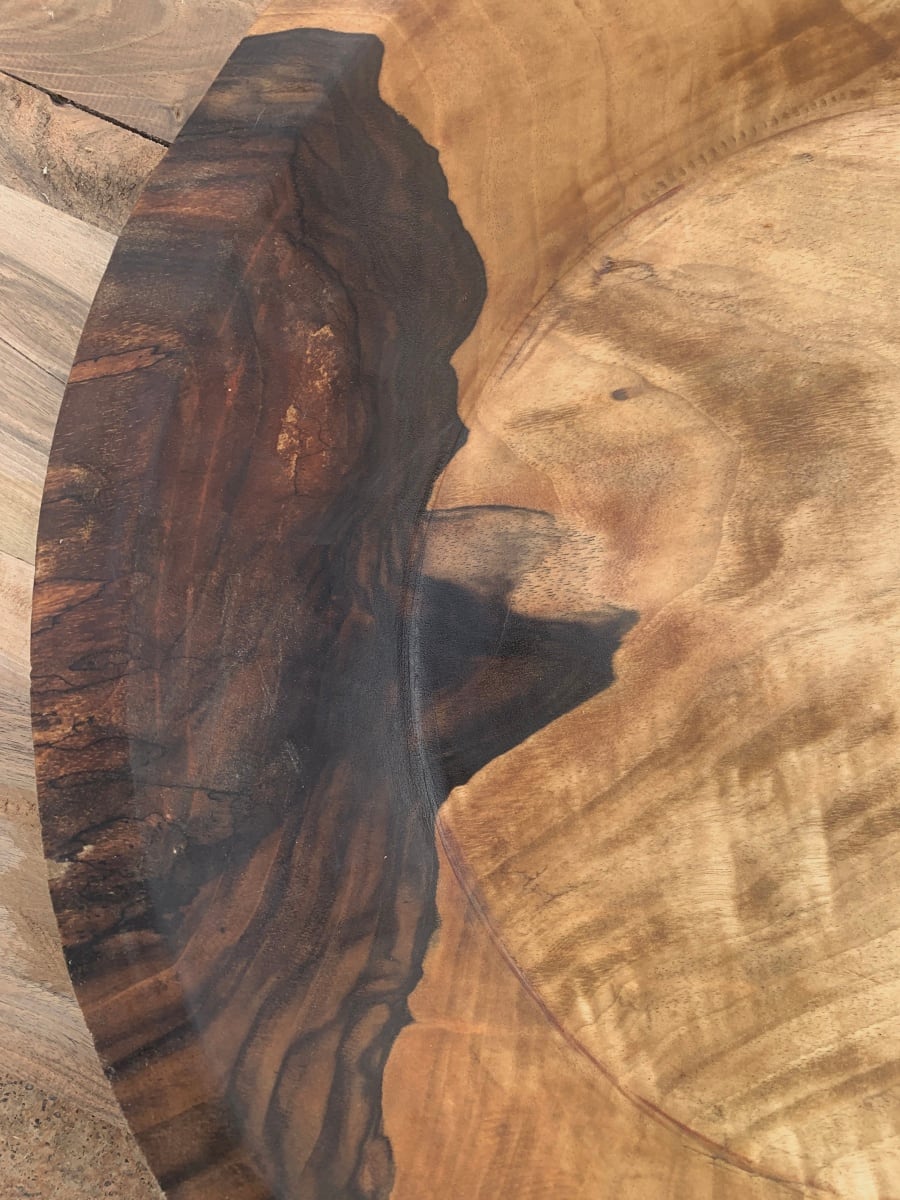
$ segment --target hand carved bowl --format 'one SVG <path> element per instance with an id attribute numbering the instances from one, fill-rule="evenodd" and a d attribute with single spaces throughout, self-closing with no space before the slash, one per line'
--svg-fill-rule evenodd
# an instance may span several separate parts
<path id="1" fill-rule="evenodd" d="M 897 9 L 879 0 L 695 0 L 687 5 L 596 0 L 277 2 L 238 47 L 151 180 L 117 246 L 84 332 L 58 425 L 41 516 L 33 636 L 34 733 L 51 889 L 75 989 L 122 1107 L 166 1195 L 182 1200 L 770 1200 L 835 1194 L 860 1200 L 900 1198 L 900 810 L 897 799 L 898 267 Z"/>

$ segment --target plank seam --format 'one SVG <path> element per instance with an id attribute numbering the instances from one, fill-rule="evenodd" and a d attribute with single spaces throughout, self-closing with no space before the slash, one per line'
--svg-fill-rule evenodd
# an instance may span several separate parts
<path id="1" fill-rule="evenodd" d="M 37 369 L 55 381 L 64 386 L 67 381 L 66 376 L 60 375 L 46 366 L 40 363 L 33 358 L 24 350 L 20 347 L 13 344 L 0 334 L 0 344 L 6 346 L 9 350 L 18 355 Z"/>
<path id="2" fill-rule="evenodd" d="M 32 88 L 50 98 L 52 102 L 58 105 L 70 106 L 78 110 L 160 146 L 169 147 L 170 142 L 126 123 L 116 118 L 92 108 L 7 70 L 0 68 L 0 74 L 25 86 Z"/>

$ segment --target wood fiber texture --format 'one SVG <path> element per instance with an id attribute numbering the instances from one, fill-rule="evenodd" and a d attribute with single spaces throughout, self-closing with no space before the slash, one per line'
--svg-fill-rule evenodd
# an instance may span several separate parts
<path id="1" fill-rule="evenodd" d="M 37 519 L 44 473 L 56 416 L 74 350 L 93 295 L 111 251 L 111 238 L 7 188 L 0 187 L 0 408 L 0 549 L 29 565 L 33 562 Z"/>
<path id="2" fill-rule="evenodd" d="M 868 921 L 890 939 L 891 894 L 874 886 L 890 843 L 890 553 L 893 536 L 891 262 L 833 239 L 851 216 L 866 247 L 877 246 L 879 221 L 895 226 L 896 10 L 886 3 L 704 4 L 704 12 L 624 13 L 596 0 L 580 5 L 302 5 L 276 0 L 232 56 L 150 181 L 115 250 L 76 357 L 52 454 L 41 519 L 33 627 L 33 723 L 51 887 L 69 969 L 116 1094 L 165 1193 L 180 1200 L 418 1200 L 423 1196 L 766 1200 L 826 1194 L 896 1200 L 889 951 L 872 966 L 858 938 Z M 184 115 L 171 80 L 197 80 L 188 49 L 130 119 L 169 136 Z M 810 812 L 831 806 L 866 868 L 855 877 Z M 858 489 L 843 526 L 821 518 L 852 477 Z M 200 18 L 159 5 L 161 38 Z M 842 995 L 828 992 L 831 963 L 840 965 Z"/>
<path id="3" fill-rule="evenodd" d="M 265 0 L 138 0 L 39 0 L 0 0 L 0 71 L 74 101 L 91 112 L 113 119 L 130 129 L 170 142 L 181 128 L 227 58 L 265 4 Z"/>
<path id="4" fill-rule="evenodd" d="M 0 257 L 3 283 L 0 298 L 0 539 L 0 1191 L 3 1195 L 75 1198 L 101 1196 L 121 1200 L 146 1200 L 159 1194 L 103 1076 L 67 976 L 49 897 L 36 801 L 29 701 L 29 637 L 34 547 L 44 469 L 65 380 L 92 297 L 112 249 L 112 237 L 8 189 L 0 187 Z"/>
<path id="5" fill-rule="evenodd" d="M 497 938 L 536 998 L 591 1062 L 601 1064 L 633 1099 L 664 1113 L 756 1172 L 845 1198 L 898 1196 L 897 1012 L 898 696 L 900 489 L 898 483 L 900 356 L 895 300 L 900 269 L 900 108 L 813 124 L 746 152 L 628 223 L 549 293 L 512 345 L 480 401 L 472 433 L 434 490 L 439 511 L 479 512 L 531 502 L 533 475 L 554 482 L 548 505 L 557 535 L 518 578 L 510 599 L 519 612 L 586 612 L 602 598 L 639 615 L 615 658 L 616 683 L 493 762 L 453 795 L 440 820 L 448 856 L 476 892 Z M 489 530 L 482 528 L 430 551 L 458 579 L 489 559 Z M 524 464 L 517 478 L 484 469 L 505 455 Z"/>
<path id="6" fill-rule="evenodd" d="M 0 184 L 116 234 L 124 224 L 144 183 L 164 152 L 164 147 L 99 119 L 67 103 L 55 101 L 44 92 L 0 73 L 0 180 Z"/>
<path id="7" fill-rule="evenodd" d="M 231 1131 L 235 1116 L 273 1188 L 341 1195 L 384 1195 L 392 1169 L 380 1118 L 380 1073 L 434 925 L 435 851 L 429 817 L 417 800 L 407 722 L 396 682 L 402 670 L 398 632 L 417 517 L 459 431 L 450 356 L 476 318 L 484 283 L 480 262 L 450 203 L 435 152 L 376 95 L 381 48 L 375 39 L 311 31 L 255 39 L 236 54 L 147 191 L 115 252 L 79 350 L 47 483 L 35 605 L 33 697 L 48 854 L 58 864 L 52 886 L 69 963 L 121 1098 L 164 1188 L 177 1195 L 226 1184 L 243 1196 L 267 1194 Z M 142 1027 L 104 999 L 126 987 L 141 993 Z M 162 1086 L 147 1091 L 147 1058 Z M 387 465 L 412 443 L 401 472 Z M 134 472 L 117 470 L 127 445 Z"/>

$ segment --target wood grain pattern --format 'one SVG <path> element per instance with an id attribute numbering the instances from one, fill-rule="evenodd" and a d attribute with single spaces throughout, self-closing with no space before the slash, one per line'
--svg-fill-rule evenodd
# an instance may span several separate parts
<path id="1" fill-rule="evenodd" d="M 511 600 L 517 610 L 628 605 L 641 612 L 616 659 L 616 685 L 497 761 L 453 795 L 443 820 L 452 857 L 477 890 L 499 939 L 547 1010 L 588 1057 L 603 1064 L 624 1090 L 771 1175 L 845 1197 L 898 1196 L 897 975 L 897 700 L 900 497 L 897 472 L 900 357 L 895 301 L 900 268 L 900 108 L 812 125 L 748 152 L 630 222 L 552 291 L 511 346 L 480 402 L 474 433 L 436 488 L 436 503 L 526 504 L 530 489 L 491 478 L 482 457 L 496 444 L 553 482 L 558 539 L 521 578 Z"/>
<path id="2" fill-rule="evenodd" d="M 117 120 L 132 129 L 171 142 L 266 0 L 192 0 L 119 0 L 112 5 L 101 0 L 0 0 L 0 70 L 77 102 L 93 112 Z"/>
<path id="3" fill-rule="evenodd" d="M 302 31 L 244 43 L 154 179 L 117 248 L 78 353 L 47 485 L 35 599 L 34 698 L 37 755 L 53 798 L 45 807 L 46 848 L 58 864 L 53 889 L 69 961 L 124 1105 L 165 1188 L 177 1195 L 228 1185 L 247 1195 L 264 1194 L 252 1158 L 277 1191 L 384 1195 L 392 1172 L 380 1119 L 380 1073 L 433 928 L 434 837 L 417 806 L 402 705 L 391 695 L 400 666 L 396 634 L 417 515 L 459 429 L 449 354 L 472 327 L 483 287 L 480 263 L 449 202 L 434 152 L 376 94 L 381 49 L 374 39 Z M 140 1029 L 113 1003 L 122 986 L 140 990 L 149 1002 Z M 123 447 L 137 438 L 148 456 L 131 477 L 116 483 Z M 417 454 L 396 478 L 383 466 L 420 429 Z M 138 323 L 144 331 L 139 348 L 120 335 Z M 203 1011 L 204 1042 L 198 1047 L 190 1029 Z M 225 288 L 233 295 L 224 311 L 208 302 Z M 187 530 L 179 514 L 186 503 L 200 524 Z M 223 722 L 231 728 L 231 750 L 221 755 Z M 260 527 L 261 503 L 279 529 Z M 222 229 L 238 241 L 222 256 Z M 148 1069 L 160 1078 L 160 1088 L 146 1089 Z M 345 956 L 324 950 L 337 937 Z M 150 487 L 136 508 L 127 497 Z M 176 468 L 156 477 L 157 460 Z M 127 629 L 148 629 L 135 643 Z"/>
<path id="4" fill-rule="evenodd" d="M 0 299 L 0 389 L 0 725 L 0 1139 L 0 1193 L 76 1199 L 103 1195 L 122 1200 L 149 1200 L 159 1194 L 97 1064 L 96 1053 L 68 981 L 49 898 L 36 801 L 29 701 L 29 634 L 34 546 L 40 495 L 52 429 L 87 308 L 113 245 L 110 236 L 0 187 L 0 257 L 3 283 Z"/>
<path id="5" fill-rule="evenodd" d="M 112 248 L 112 239 L 7 188 L 0 188 L 0 550 L 31 564 L 33 558 L 40 497 L 53 428 L 80 329 Z"/>
<path id="6" fill-rule="evenodd" d="M 72 977 L 115 1089 L 167 1195 L 377 1200 L 396 1194 L 780 1197 L 850 1189 L 890 1200 L 895 1136 L 888 1115 L 871 1133 L 846 1092 L 873 1061 L 871 1042 L 857 1044 L 814 1104 L 786 1085 L 722 967 L 743 927 L 701 871 L 658 886 L 663 851 L 681 843 L 651 817 L 677 803 L 662 785 L 698 770 L 686 733 L 682 761 L 664 740 L 655 792 L 625 760 L 648 761 L 669 711 L 683 719 L 699 686 L 721 666 L 742 679 L 733 613 L 785 550 L 764 536 L 828 492 L 789 474 L 804 451 L 811 462 L 846 428 L 848 461 L 864 466 L 886 407 L 861 426 L 841 424 L 821 400 L 870 383 L 846 346 L 818 358 L 819 288 L 806 307 L 754 276 L 727 291 L 741 198 L 729 174 L 686 228 L 713 228 L 713 262 L 691 289 L 627 248 L 641 225 L 610 228 L 712 161 L 814 116 L 874 111 L 897 97 L 895 11 L 794 1 L 786 12 L 708 0 L 702 27 L 675 11 L 627 15 L 597 1 L 536 11 L 494 0 L 487 6 L 275 4 L 232 58 L 158 171 L 121 238 L 79 348 L 46 482 L 34 619 L 32 708 L 51 883 Z M 821 592 L 836 534 L 811 524 L 810 553 L 794 564 L 804 587 Z M 734 569 L 699 609 L 671 624 L 723 561 Z M 618 835 L 603 822 L 618 814 L 597 787 L 622 767 Z M 765 247 L 787 272 L 788 207 Z M 802 988 L 784 1000 L 787 1025 L 817 1009 Z M 800 730 L 789 696 L 753 695 Z M 796 347 L 769 346 L 769 326 L 793 321 Z M 691 847 L 704 817 L 715 834 L 706 791 L 683 841 Z M 445 1114 L 422 1153 L 426 1099 Z M 788 638 L 793 590 L 769 604 Z M 739 780 L 752 771 L 756 742 L 734 748 Z M 870 223 L 894 211 L 875 176 Z M 855 271 L 833 266 L 836 314 Z M 793 1083 L 814 1050 L 802 1041 L 787 1072 Z M 788 673 L 805 684 L 813 668 L 791 657 Z M 887 334 L 867 331 L 872 355 L 886 354 Z M 788 819 L 770 839 L 772 853 L 795 831 Z M 641 974 L 620 989 L 616 963 Z M 825 226 L 842 226 L 840 191 Z M 696 305 L 698 333 L 677 324 Z"/>
<path id="7" fill-rule="evenodd" d="M 0 650 L 0 699 L 2 718 L 0 737 L 0 753 L 4 766 L 3 799 L 5 813 L 9 807 L 15 812 L 24 807 L 23 800 L 33 794 L 34 771 L 28 714 L 28 685 L 30 596 L 33 579 L 31 566 L 0 550 L 0 598 L 2 602 L 3 634 Z"/>
<path id="8" fill-rule="evenodd" d="M 812 119 L 892 102 L 900 91 L 900 13 L 893 0 L 788 0 L 775 6 L 751 0 L 685 0 L 677 6 L 658 2 L 626 8 L 606 0 L 560 0 L 537 7 L 511 0 L 426 4 L 413 0 L 381 0 L 352 9 L 341 0 L 314 3 L 274 0 L 253 28 L 260 33 L 304 24 L 379 35 L 385 46 L 383 96 L 438 149 L 456 206 L 484 261 L 489 290 L 478 326 L 453 358 L 460 382 L 460 412 L 465 421 L 502 351 L 537 301 L 600 237 L 637 210 L 741 148 Z"/>
<path id="9" fill-rule="evenodd" d="M 0 73 L 0 126 L 4 130 L 0 143 L 0 185 L 13 189 L 115 234 L 122 228 L 144 183 L 164 152 L 164 147 L 66 104 L 57 102 L 43 92 Z"/>
<path id="10" fill-rule="evenodd" d="M 634 1200 L 689 1196 L 693 1200 L 793 1200 L 820 1195 L 817 1191 L 773 1179 L 728 1159 L 721 1149 L 625 1097 L 616 1082 L 572 1046 L 497 948 L 497 942 L 444 850 L 444 841 L 452 841 L 453 825 L 439 816 L 439 927 L 428 952 L 423 980 L 410 999 L 413 1022 L 401 1032 L 385 1072 L 385 1117 L 397 1164 L 392 1200 L 415 1200 L 423 1195 L 472 1197 L 476 1200 L 519 1196 L 592 1200 L 606 1196 Z M 428 1112 L 427 1135 L 418 1116 Z"/>

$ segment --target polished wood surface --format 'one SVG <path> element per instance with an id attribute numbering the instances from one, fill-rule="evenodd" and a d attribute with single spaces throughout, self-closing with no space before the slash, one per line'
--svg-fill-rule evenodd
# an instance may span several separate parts
<path id="1" fill-rule="evenodd" d="M 895 298 L 900 266 L 900 218 L 900 108 L 820 122 L 747 151 L 625 225 L 550 292 L 505 354 L 480 400 L 472 434 L 435 489 L 434 504 L 470 504 L 469 514 L 529 504 L 535 476 L 553 485 L 538 521 L 541 544 L 509 598 L 514 612 L 583 614 L 601 598 L 641 613 L 615 660 L 617 684 L 493 763 L 452 796 L 439 821 L 447 852 L 479 898 L 491 929 L 536 998 L 587 1060 L 601 1064 L 632 1099 L 721 1146 L 753 1169 L 843 1196 L 898 1195 L 897 1012 L 898 900 L 890 882 L 897 856 L 897 534 L 900 529 L 897 423 L 900 365 Z M 491 525 L 483 518 L 460 546 L 437 544 L 432 568 L 459 579 L 498 552 Z M 518 477 L 493 476 L 484 465 L 505 456 L 523 464 Z"/>
<path id="2" fill-rule="evenodd" d="M 480 261 L 449 200 L 434 152 L 376 94 L 381 49 L 375 39 L 300 31 L 251 39 L 238 51 L 145 193 L 116 250 L 77 356 L 47 484 L 35 599 L 33 699 L 38 760 L 61 802 L 46 806 L 47 850 L 59 865 L 53 885 L 68 961 L 96 1023 L 97 1042 L 162 1185 L 174 1191 L 237 1185 L 249 1196 L 260 1188 L 232 1126 L 234 1111 L 279 1189 L 389 1187 L 391 1157 L 380 1127 L 380 1073 L 434 926 L 434 842 L 415 794 L 404 710 L 393 697 L 401 669 L 396 631 L 420 505 L 459 431 L 450 354 L 472 328 L 484 286 Z M 191 1035 L 196 1008 L 208 1008 L 221 1055 L 204 1070 L 205 1047 Z M 120 988 L 139 989 L 148 1001 L 140 1028 L 114 1001 Z M 395 478 L 385 466 L 416 428 L 418 453 Z M 126 444 L 141 443 L 133 474 L 111 489 Z M 170 213 L 190 195 L 190 210 L 177 246 Z M 270 971 L 289 937 L 296 948 L 284 979 Z M 164 1087 L 151 1095 L 144 1086 L 148 1051 Z M 260 1056 L 283 1062 L 258 1091 Z M 122 324 L 144 329 L 140 348 L 121 337 Z M 186 502 L 205 528 L 187 527 L 179 515 Z M 225 397 L 220 420 L 209 421 L 212 397 Z M 342 963 L 338 948 L 351 922 L 355 932 Z M 302 1035 L 293 1018 L 309 1008 L 310 1028 Z M 147 749 L 143 766 L 130 755 L 138 741 Z M 325 1085 L 309 1092 L 304 1067 Z M 156 461 L 176 468 L 154 480 Z M 212 300 L 231 290 L 224 313 Z M 138 645 L 127 631 L 146 627 Z"/>
<path id="3" fill-rule="evenodd" d="M 744 146 L 818 117 L 888 102 L 896 95 L 900 13 L 892 0 L 834 6 L 802 0 L 771 6 L 750 1 L 708 0 L 703 5 L 622 7 L 599 0 L 569 1 L 533 7 L 513 0 L 439 5 L 435 11 L 412 1 L 383 0 L 356 9 L 338 0 L 314 4 L 275 0 L 253 28 L 262 33 L 304 24 L 379 35 L 386 49 L 381 92 L 439 151 L 456 206 L 485 263 L 489 291 L 477 327 L 453 359 L 460 381 L 460 411 L 464 420 L 503 349 L 536 302 L 597 238 L 635 211 Z"/>
<path id="4" fill-rule="evenodd" d="M 835 956 L 866 957 L 874 907 L 890 935 L 891 894 L 836 881 L 838 851 L 807 837 L 801 801 L 865 814 L 864 856 L 889 855 L 890 738 L 890 679 L 868 669 L 891 656 L 890 529 L 891 293 L 897 275 L 872 230 L 896 227 L 894 11 L 709 5 L 704 25 L 559 4 L 539 14 L 497 2 L 488 8 L 272 7 L 234 55 L 149 184 L 118 245 L 77 354 L 47 478 L 35 591 L 33 717 L 51 887 L 72 976 L 118 1097 L 169 1196 L 788 1196 L 827 1192 L 886 1200 L 898 1187 L 882 984 L 835 986 Z M 851 476 L 873 525 L 834 526 L 827 500 Z M 838 645 L 845 657 L 819 684 L 819 661 Z M 850 899 L 822 919 L 829 887 Z M 614 233 L 631 212 L 680 189 Z M 825 604 L 825 582 L 848 579 Z"/>

